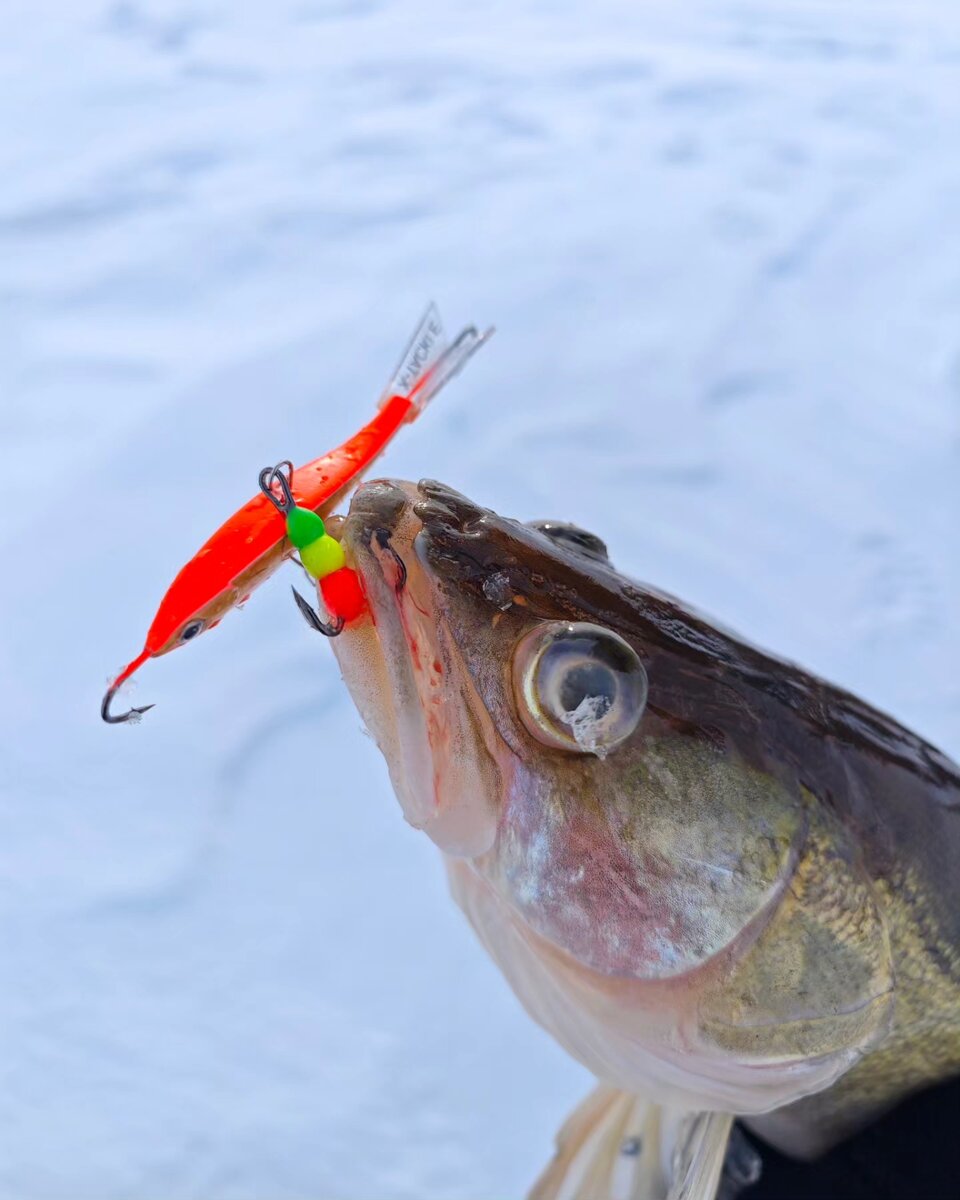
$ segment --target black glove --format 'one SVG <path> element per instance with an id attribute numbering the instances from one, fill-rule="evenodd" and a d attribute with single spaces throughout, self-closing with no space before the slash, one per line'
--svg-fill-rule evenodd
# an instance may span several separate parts
<path id="1" fill-rule="evenodd" d="M 958 1200 L 960 1196 L 960 1077 L 909 1098 L 879 1120 L 814 1161 L 796 1161 L 775 1150 L 737 1122 L 734 1129 L 717 1200 L 824 1200 Z M 759 1181 L 749 1182 L 759 1172 Z"/>

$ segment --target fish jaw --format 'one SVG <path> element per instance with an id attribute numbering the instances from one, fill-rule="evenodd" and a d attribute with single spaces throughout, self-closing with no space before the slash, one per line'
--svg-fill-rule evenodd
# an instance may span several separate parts
<path id="1" fill-rule="evenodd" d="M 632 1094 L 642 1094 L 661 1104 L 692 1110 L 725 1111 L 742 1115 L 766 1113 L 830 1086 L 855 1063 L 864 1050 L 861 1040 L 820 1053 L 734 1054 L 703 1036 L 701 1010 L 714 988 L 736 969 L 737 956 L 745 951 L 740 946 L 705 967 L 660 983 L 615 978 L 593 971 L 536 933 L 473 863 L 447 859 L 451 893 L 530 1016 L 597 1077 Z"/>
<path id="2" fill-rule="evenodd" d="M 473 688 L 457 647 L 436 612 L 442 598 L 420 563 L 415 543 L 423 525 L 412 507 L 418 495 L 413 485 L 373 481 L 361 487 L 340 532 L 348 563 L 358 572 L 374 619 L 350 627 L 332 643 L 344 678 L 364 722 L 387 761 L 392 783 L 408 823 L 425 832 L 447 855 L 474 856 L 486 852 L 494 842 L 497 830 L 497 797 L 503 793 L 514 766 L 513 756 L 494 728 Z"/>

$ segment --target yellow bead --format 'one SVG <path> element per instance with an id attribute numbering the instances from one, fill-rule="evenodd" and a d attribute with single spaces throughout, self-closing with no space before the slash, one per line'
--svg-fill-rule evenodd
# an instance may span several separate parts
<path id="1" fill-rule="evenodd" d="M 339 542 L 325 534 L 300 549 L 300 559 L 307 571 L 316 579 L 321 579 L 339 569 L 345 565 L 345 557 Z"/>

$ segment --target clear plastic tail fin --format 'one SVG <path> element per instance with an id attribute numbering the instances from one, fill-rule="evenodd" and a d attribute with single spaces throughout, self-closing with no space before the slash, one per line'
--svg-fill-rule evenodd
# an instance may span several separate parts
<path id="1" fill-rule="evenodd" d="M 494 333 L 493 326 L 481 333 L 472 325 L 462 330 L 455 340 L 441 355 L 430 369 L 417 383 L 409 396 L 418 415 L 435 395 L 460 371 L 469 359 Z"/>
<path id="2" fill-rule="evenodd" d="M 397 395 L 410 399 L 414 407 L 414 415 L 418 415 L 441 389 L 465 364 L 472 355 L 493 333 L 493 328 L 480 335 L 474 326 L 466 327 L 452 343 L 448 342 L 436 304 L 430 303 L 414 331 L 382 396 L 381 405 Z"/>
<path id="3" fill-rule="evenodd" d="M 411 336 L 381 397 L 381 405 L 396 395 L 409 396 L 419 381 L 435 364 L 449 346 L 437 305 L 431 302 L 426 309 Z"/>

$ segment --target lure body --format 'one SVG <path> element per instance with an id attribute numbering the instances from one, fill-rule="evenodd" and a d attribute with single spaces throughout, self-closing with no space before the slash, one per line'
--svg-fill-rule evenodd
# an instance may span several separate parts
<path id="1" fill-rule="evenodd" d="M 181 633 L 193 620 L 204 619 L 204 628 L 209 628 L 274 573 L 295 548 L 287 535 L 284 519 L 262 493 L 251 499 L 219 528 L 177 575 L 167 592 L 147 634 L 146 645 L 151 657 L 165 654 L 179 644 Z M 292 471 L 292 491 L 298 507 L 326 517 L 343 501 L 344 495 L 373 463 L 406 420 L 417 415 L 413 399 L 394 395 L 365 427 L 338 448 Z"/>
<path id="2" fill-rule="evenodd" d="M 262 491 L 226 520 L 180 571 L 164 596 L 146 636 L 143 650 L 113 681 L 100 708 L 103 719 L 114 724 L 128 715 L 112 716 L 108 708 L 115 692 L 148 658 L 163 655 L 215 625 L 273 573 L 295 548 L 288 536 L 285 519 Z M 322 518 L 334 510 L 386 447 L 404 423 L 411 421 L 489 336 L 469 326 L 448 346 L 437 310 L 431 304 L 414 333 L 375 416 L 364 427 L 337 448 L 291 471 L 290 484 L 296 506 Z M 327 583 L 341 574 L 342 560 L 332 567 L 331 549 L 325 544 L 323 570 L 311 572 L 336 593 L 339 585 Z M 345 608 L 350 609 L 350 586 L 339 580 Z"/>

